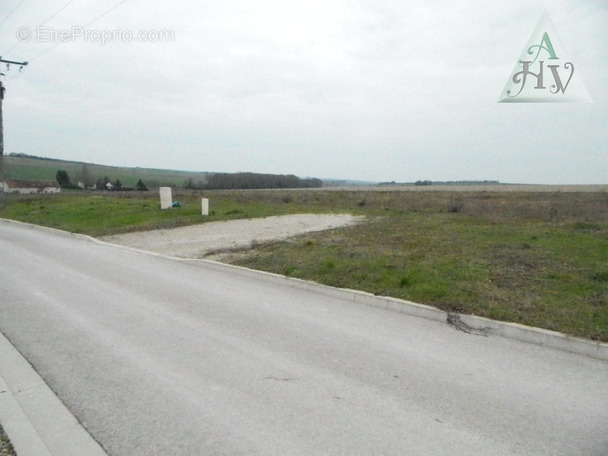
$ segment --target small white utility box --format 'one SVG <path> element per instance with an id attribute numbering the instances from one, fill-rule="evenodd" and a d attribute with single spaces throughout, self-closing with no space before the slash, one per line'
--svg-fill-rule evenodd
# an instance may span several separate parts
<path id="1" fill-rule="evenodd" d="M 202 198 L 202 215 L 204 216 L 208 216 L 209 214 L 209 200 L 206 198 Z"/>
<path id="2" fill-rule="evenodd" d="M 160 194 L 160 199 L 161 209 L 165 210 L 166 209 L 170 209 L 172 206 L 172 198 L 171 187 L 161 187 L 159 188 Z"/>

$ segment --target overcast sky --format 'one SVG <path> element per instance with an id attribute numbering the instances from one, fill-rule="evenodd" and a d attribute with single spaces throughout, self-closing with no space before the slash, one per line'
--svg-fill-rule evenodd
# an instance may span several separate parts
<path id="1" fill-rule="evenodd" d="M 608 184 L 608 2 L 604 0 L 407 0 L 305 0 L 234 0 L 150 2 L 139 0 L 2 0 L 0 11 L 0 55 L 5 59 L 31 62 L 20 74 L 16 65 L 4 70 L 7 90 L 3 106 L 5 151 L 111 165 L 223 172 L 246 171 L 371 181 L 460 180 L 499 180 L 503 182 L 557 184 Z M 496 103 L 537 21 L 546 9 L 594 103 Z"/>

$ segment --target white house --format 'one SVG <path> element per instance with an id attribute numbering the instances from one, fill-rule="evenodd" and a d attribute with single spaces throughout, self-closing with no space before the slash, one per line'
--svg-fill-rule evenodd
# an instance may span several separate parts
<path id="1" fill-rule="evenodd" d="M 10 180 L 8 179 L 2 183 L 4 192 L 7 193 L 30 194 L 45 194 L 60 193 L 61 188 L 57 182 L 52 180 L 38 181 Z"/>
<path id="2" fill-rule="evenodd" d="M 96 184 L 88 185 L 85 182 L 79 181 L 77 185 L 78 185 L 78 187 L 84 190 L 96 190 Z"/>

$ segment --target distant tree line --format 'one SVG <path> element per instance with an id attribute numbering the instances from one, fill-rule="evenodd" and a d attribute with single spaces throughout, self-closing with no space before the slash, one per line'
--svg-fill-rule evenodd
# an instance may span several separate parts
<path id="1" fill-rule="evenodd" d="M 137 182 L 135 188 L 122 186 L 123 185 L 119 178 L 112 182 L 107 176 L 96 180 L 95 188 L 99 190 L 124 191 L 130 191 L 135 190 L 142 191 L 146 191 L 149 189 L 144 182 L 140 178 Z"/>
<path id="2" fill-rule="evenodd" d="M 134 190 L 143 191 L 147 191 L 148 188 L 144 182 L 140 179 L 138 181 L 135 188 L 128 187 L 124 187 L 120 179 L 112 181 L 107 176 L 97 179 L 94 186 L 93 186 L 91 177 L 85 167 L 78 184 L 71 182 L 68 172 L 65 170 L 59 170 L 56 174 L 56 180 L 61 188 L 72 189 L 93 189 L 100 190 L 123 191 L 130 191 Z"/>
<path id="3" fill-rule="evenodd" d="M 497 180 L 473 180 L 451 181 L 439 181 L 423 180 L 419 180 L 412 183 L 408 182 L 404 182 L 400 183 L 394 181 L 388 182 L 383 182 L 376 184 L 379 186 L 392 186 L 401 185 L 406 186 L 410 185 L 421 186 L 430 186 L 437 185 L 441 186 L 460 185 L 495 185 L 501 183 Z"/>
<path id="4" fill-rule="evenodd" d="M 190 190 L 202 190 L 207 188 L 207 185 L 205 181 L 201 180 L 195 181 L 192 177 L 188 177 L 184 182 L 184 188 Z"/>
<path id="5" fill-rule="evenodd" d="M 206 189 L 266 189 L 305 188 L 319 188 L 324 185 L 320 179 L 312 178 L 303 179 L 293 175 L 257 174 L 259 173 L 220 173 L 209 176 L 206 185 Z"/>
<path id="6" fill-rule="evenodd" d="M 221 173 L 210 175 L 205 182 L 201 180 L 196 182 L 190 177 L 184 181 L 184 188 L 193 190 L 232 189 L 278 189 L 301 188 L 320 188 L 324 186 L 322 180 L 315 178 L 300 178 L 294 175 L 261 174 L 245 172 L 246 173 Z M 139 178 L 135 188 L 125 187 L 119 179 L 111 180 L 107 175 L 96 179 L 92 177 L 85 165 L 76 182 L 72 182 L 66 170 L 59 170 L 56 175 L 56 180 L 62 188 L 97 190 L 126 191 L 134 190 L 145 191 L 150 187 Z M 153 181 L 150 186 L 157 187 Z"/>
<path id="7" fill-rule="evenodd" d="M 501 183 L 497 180 L 472 180 L 450 181 L 437 181 L 423 180 L 415 181 L 415 185 L 419 186 L 440 185 L 444 185 L 448 186 L 453 185 L 493 185 Z"/>

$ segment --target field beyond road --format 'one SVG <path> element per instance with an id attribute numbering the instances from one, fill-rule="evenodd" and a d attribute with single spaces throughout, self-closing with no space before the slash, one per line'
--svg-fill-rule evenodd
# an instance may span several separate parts
<path id="1" fill-rule="evenodd" d="M 256 243 L 246 251 L 223 260 L 248 267 L 315 281 L 333 286 L 356 289 L 432 305 L 451 312 L 473 314 L 540 327 L 594 340 L 608 341 L 608 190 L 599 186 L 590 191 L 525 191 L 520 187 L 493 189 L 459 189 L 446 187 L 412 190 L 376 188 L 372 190 L 349 189 L 327 190 L 218 191 L 178 193 L 173 197 L 183 205 L 178 209 L 159 211 L 157 193 L 80 193 L 24 197 L 10 196 L 0 216 L 95 236 L 182 226 L 213 221 L 302 213 L 347 213 L 366 217 L 366 223 L 278 241 Z M 200 199 L 203 195 L 211 200 L 211 215 L 204 219 L 200 214 Z"/>

